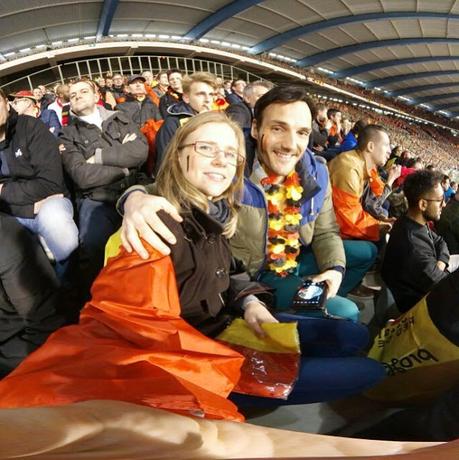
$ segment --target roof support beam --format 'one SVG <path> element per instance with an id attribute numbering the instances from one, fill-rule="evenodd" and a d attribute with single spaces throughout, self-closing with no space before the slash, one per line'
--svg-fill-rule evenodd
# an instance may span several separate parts
<path id="1" fill-rule="evenodd" d="M 439 89 L 451 87 L 459 85 L 459 82 L 448 82 L 444 83 L 438 83 L 430 84 L 424 85 L 426 84 L 416 86 L 412 86 L 391 91 L 391 96 L 396 97 L 402 95 L 407 95 L 429 90 L 434 89 Z"/>
<path id="2" fill-rule="evenodd" d="M 99 19 L 96 35 L 96 42 L 100 42 L 101 38 L 107 36 L 109 33 L 112 21 L 120 0 L 104 0 L 102 7 L 101 13 Z"/>
<path id="3" fill-rule="evenodd" d="M 415 103 L 417 104 L 426 103 L 434 103 L 439 100 L 452 98 L 459 97 L 459 92 L 456 92 L 452 93 L 447 93 L 431 95 L 423 97 L 422 96 L 416 99 Z M 455 84 L 455 85 L 459 86 L 459 82 Z"/>
<path id="4" fill-rule="evenodd" d="M 250 52 L 254 54 L 258 54 L 269 51 L 282 45 L 292 39 L 312 33 L 321 31 L 330 28 L 355 23 L 389 20 L 394 19 L 445 19 L 450 21 L 459 20 L 459 15 L 445 13 L 431 12 L 418 12 L 408 11 L 406 12 L 398 12 L 370 13 L 340 17 L 317 22 L 303 26 L 298 27 L 276 35 L 257 44 L 251 48 Z"/>
<path id="5" fill-rule="evenodd" d="M 185 37 L 194 40 L 201 38 L 211 30 L 223 22 L 241 12 L 263 1 L 264 0 L 236 0 L 231 3 L 218 10 L 204 19 L 204 20 L 197 24 L 185 34 Z"/>
<path id="6" fill-rule="evenodd" d="M 335 72 L 336 78 L 344 78 L 368 72 L 395 66 L 400 66 L 412 64 L 416 64 L 432 62 L 459 61 L 459 56 L 450 56 L 433 56 L 419 57 L 400 59 L 394 59 L 380 62 L 370 63 L 341 70 Z"/>
<path id="7" fill-rule="evenodd" d="M 434 110 L 433 111 L 435 112 L 441 110 L 448 110 L 454 108 L 459 107 L 459 101 L 455 101 L 457 102 L 454 102 L 446 104 L 442 104 L 435 106 Z"/>
<path id="8" fill-rule="evenodd" d="M 398 75 L 384 78 L 377 79 L 366 82 L 366 87 L 371 88 L 375 87 L 379 87 L 402 82 L 409 80 L 424 78 L 447 76 L 455 75 L 459 76 L 459 70 L 447 70 L 445 71 L 430 71 Z"/>
<path id="9" fill-rule="evenodd" d="M 309 56 L 297 61 L 296 65 L 305 67 L 315 65 L 350 54 L 371 49 L 384 48 L 395 46 L 409 45 L 428 44 L 440 44 L 444 43 L 449 44 L 459 44 L 459 38 L 435 38 L 415 37 L 413 38 L 379 40 L 361 43 L 332 49 Z"/>

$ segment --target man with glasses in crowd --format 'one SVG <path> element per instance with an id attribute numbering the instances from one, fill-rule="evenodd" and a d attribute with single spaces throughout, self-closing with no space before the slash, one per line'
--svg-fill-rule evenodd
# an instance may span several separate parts
<path id="1" fill-rule="evenodd" d="M 388 242 L 382 269 L 382 276 L 393 295 L 400 313 L 408 310 L 430 291 L 434 285 L 459 267 L 459 255 L 450 255 L 445 240 L 434 232 L 429 226 L 430 222 L 438 222 L 445 204 L 444 193 L 441 182 L 443 177 L 442 173 L 429 170 L 421 170 L 408 176 L 404 184 L 404 191 L 409 207 L 406 215 L 402 216 L 394 225 Z"/>

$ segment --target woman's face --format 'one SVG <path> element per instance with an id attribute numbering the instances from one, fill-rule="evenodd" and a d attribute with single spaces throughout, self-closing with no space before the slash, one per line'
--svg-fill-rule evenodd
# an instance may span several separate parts
<path id="1" fill-rule="evenodd" d="M 229 188 L 234 178 L 237 168 L 237 157 L 239 150 L 239 144 L 235 133 L 231 127 L 225 123 L 208 123 L 201 126 L 188 136 L 182 144 L 179 154 L 179 162 L 185 178 L 200 191 L 210 199 L 219 196 Z"/>

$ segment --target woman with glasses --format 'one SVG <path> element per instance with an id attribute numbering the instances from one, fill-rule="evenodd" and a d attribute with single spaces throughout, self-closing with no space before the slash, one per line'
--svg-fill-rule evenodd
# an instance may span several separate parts
<path id="1" fill-rule="evenodd" d="M 91 292 L 92 298 L 81 311 L 80 324 L 64 328 L 53 334 L 43 347 L 0 384 L 0 407 L 26 407 L 61 404 L 91 399 L 107 399 L 127 401 L 194 415 L 242 420 L 236 406 L 226 398 L 237 382 L 243 358 L 236 352 L 209 338 L 217 336 L 236 316 L 242 316 L 256 333 L 263 334 L 260 324 L 277 321 L 257 296 L 270 300 L 269 289 L 241 274 L 232 258 L 227 238 L 234 233 L 237 221 L 237 198 L 242 191 L 245 156 L 243 135 L 239 127 L 223 113 L 209 112 L 191 118 L 176 134 L 170 143 L 156 183 L 156 191 L 178 207 L 182 222 L 178 223 L 163 211 L 160 215 L 170 226 L 177 240 L 168 258 L 151 249 L 147 261 L 122 249 L 119 234 L 113 235 L 107 246 L 108 262 L 94 283 Z"/>

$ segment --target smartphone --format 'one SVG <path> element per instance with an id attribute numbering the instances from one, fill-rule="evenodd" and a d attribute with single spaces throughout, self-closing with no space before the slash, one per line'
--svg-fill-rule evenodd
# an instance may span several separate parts
<path id="1" fill-rule="evenodd" d="M 296 293 L 293 300 L 293 308 L 296 310 L 318 310 L 322 311 L 324 310 L 328 287 L 326 282 L 314 282 L 310 280 L 305 280 L 303 284 L 299 288 Z"/>

